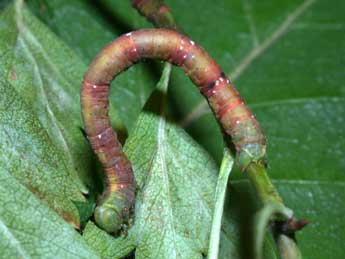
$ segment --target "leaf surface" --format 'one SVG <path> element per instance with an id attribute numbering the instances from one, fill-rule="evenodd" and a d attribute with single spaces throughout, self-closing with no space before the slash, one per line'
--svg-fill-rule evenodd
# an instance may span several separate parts
<path id="1" fill-rule="evenodd" d="M 31 109 L 29 108 L 11 85 L 5 81 L 0 80 L 0 89 L 1 93 L 0 100 L 0 167 L 7 170 L 22 184 L 44 201 L 61 215 L 68 221 L 78 228 L 80 223 L 80 216 L 74 202 L 85 203 L 85 200 L 71 177 L 68 173 L 66 165 L 63 160 L 63 155 L 54 146 L 51 140 L 37 118 L 33 114 Z M 1 186 L 6 184 L 1 182 Z"/>
<path id="2" fill-rule="evenodd" d="M 2 205 L 0 208 L 0 249 L 2 258 L 101 258 L 88 247 L 86 243 L 74 229 L 64 221 L 53 211 L 43 204 L 40 200 L 17 181 L 7 169 L 0 167 L 0 198 Z"/>
<path id="3" fill-rule="evenodd" d="M 136 215 L 135 225 L 137 232 L 138 242 L 136 252 L 137 258 L 200 258 L 207 253 L 209 234 L 211 223 L 217 169 L 211 158 L 189 137 L 180 129 L 153 114 L 142 114 L 137 125 L 126 145 L 126 151 L 133 164 L 140 190 L 137 196 Z M 232 250 L 231 238 L 233 232 L 224 238 L 227 245 L 226 249 Z M 148 151 L 142 152 L 143 147 Z"/>
<path id="4" fill-rule="evenodd" d="M 90 63 L 93 59 L 104 46 L 122 34 L 141 28 L 153 27 L 148 23 L 131 7 L 130 1 L 118 1 L 113 3 L 109 1 L 89 1 L 77 0 L 73 1 L 59 0 L 38 0 L 29 3 L 34 12 L 63 40 L 87 63 Z M 159 79 L 160 75 L 159 65 L 150 62 L 147 64 L 140 64 L 131 68 L 125 73 L 117 77 L 116 81 L 112 83 L 111 98 L 113 109 L 110 114 L 119 118 L 129 132 L 134 126 L 139 114 Z"/>
<path id="5" fill-rule="evenodd" d="M 86 140 L 81 131 L 82 125 L 80 107 L 79 94 L 82 80 L 82 76 L 86 69 L 86 65 L 80 61 L 78 57 L 45 26 L 34 16 L 30 13 L 22 2 L 18 0 L 3 11 L 1 15 L 0 26 L 1 37 L 0 52 L 1 57 L 0 70 L 3 75 L 31 108 L 44 127 L 54 145 L 64 154 L 64 161 L 67 170 L 83 192 L 88 192 L 80 178 L 89 185 L 91 181 L 88 177 L 92 168 L 92 154 Z"/>

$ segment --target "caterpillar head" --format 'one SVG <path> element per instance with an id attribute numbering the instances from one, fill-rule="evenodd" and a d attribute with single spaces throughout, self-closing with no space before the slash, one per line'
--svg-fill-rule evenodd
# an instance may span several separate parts
<path id="1" fill-rule="evenodd" d="M 240 169 L 242 172 L 246 171 L 246 170 L 251 163 L 262 163 L 264 166 L 266 163 L 266 145 L 264 145 L 257 143 L 251 143 L 244 145 L 241 149 L 237 154 L 237 159 Z"/>
<path id="2" fill-rule="evenodd" d="M 109 233 L 115 233 L 119 231 L 122 225 L 122 218 L 120 214 L 116 209 L 115 207 L 110 205 L 110 204 L 105 203 L 96 207 L 94 215 L 95 219 L 97 225 L 104 230 Z"/>

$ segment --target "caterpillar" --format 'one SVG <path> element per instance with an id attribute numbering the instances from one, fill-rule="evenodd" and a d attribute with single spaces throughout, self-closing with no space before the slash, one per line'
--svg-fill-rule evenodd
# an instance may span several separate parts
<path id="1" fill-rule="evenodd" d="M 157 27 L 165 28 L 175 30 L 177 30 L 177 26 L 174 20 L 174 18 L 169 9 L 163 2 L 162 0 L 131 0 L 132 5 L 142 16 L 146 17 L 148 21 L 149 21 Z"/>
<path id="2" fill-rule="evenodd" d="M 108 109 L 109 86 L 114 77 L 134 64 L 145 58 L 164 60 L 181 67 L 206 98 L 225 134 L 230 136 L 236 150 L 237 162 L 243 172 L 252 163 L 264 163 L 266 154 L 266 147 L 265 138 L 258 122 L 250 110 L 244 103 L 238 92 L 214 60 L 197 44 L 189 38 L 171 30 L 163 29 L 146 29 L 131 32 L 121 36 L 104 48 L 91 64 L 84 77 L 81 93 L 82 114 L 86 132 L 93 149 L 104 167 L 106 187 L 105 191 L 95 211 L 95 219 L 97 224 L 108 232 L 117 232 L 124 220 L 128 219 L 130 208 L 134 205 L 135 187 L 135 181 L 131 165 L 124 153 L 115 133 L 109 124 Z"/>

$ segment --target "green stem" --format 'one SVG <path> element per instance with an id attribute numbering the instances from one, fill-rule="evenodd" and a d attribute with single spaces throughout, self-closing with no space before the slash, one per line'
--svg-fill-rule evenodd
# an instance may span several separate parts
<path id="1" fill-rule="evenodd" d="M 300 251 L 294 238 L 294 233 L 308 223 L 304 220 L 298 221 L 293 215 L 293 211 L 285 206 L 282 199 L 267 174 L 266 169 L 262 164 L 251 163 L 246 171 L 250 180 L 254 186 L 260 199 L 264 206 L 263 210 L 266 210 L 269 215 L 263 217 L 269 217 L 271 222 L 279 225 L 286 224 L 284 228 L 273 227 L 272 230 L 280 255 L 282 259 L 298 259 L 302 258 Z M 263 233 L 255 233 L 257 234 L 263 238 Z M 260 251 L 258 257 L 262 256 Z M 289 227 L 289 223 L 294 226 Z M 262 250 L 257 248 L 257 252 Z M 263 220 L 264 222 L 268 222 L 268 220 Z M 283 229 L 290 229 L 287 231 Z M 291 224 L 292 221 L 295 224 Z"/>
<path id="2" fill-rule="evenodd" d="M 208 259 L 218 259 L 219 244 L 221 228 L 221 224 L 224 206 L 225 195 L 227 187 L 228 179 L 232 169 L 234 161 L 229 151 L 226 147 L 224 150 L 224 154 L 221 166 L 217 184 L 215 195 L 215 205 L 212 224 L 209 244 L 208 255 Z"/>
<path id="3" fill-rule="evenodd" d="M 250 180 L 254 186 L 258 194 L 261 201 L 264 205 L 271 203 L 284 206 L 282 198 L 280 196 L 277 191 L 275 187 L 272 183 L 267 173 L 266 169 L 262 164 L 258 163 L 251 163 L 248 167 L 246 171 L 247 174 Z"/>

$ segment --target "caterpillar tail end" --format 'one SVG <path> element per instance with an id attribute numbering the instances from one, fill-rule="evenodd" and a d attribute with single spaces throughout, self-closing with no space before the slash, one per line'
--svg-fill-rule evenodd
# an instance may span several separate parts
<path id="1" fill-rule="evenodd" d="M 249 143 L 251 144 L 247 144 L 241 148 L 237 155 L 237 161 L 241 172 L 245 172 L 251 163 L 261 164 L 265 166 L 267 162 L 266 161 L 266 146 L 258 143 Z"/>
<path id="2" fill-rule="evenodd" d="M 115 207 L 110 204 L 106 203 L 103 203 L 103 204 L 96 207 L 94 214 L 95 220 L 97 225 L 104 230 L 109 233 L 116 233 L 120 230 L 122 225 L 122 221 L 123 221 L 121 216 L 118 212 Z"/>

